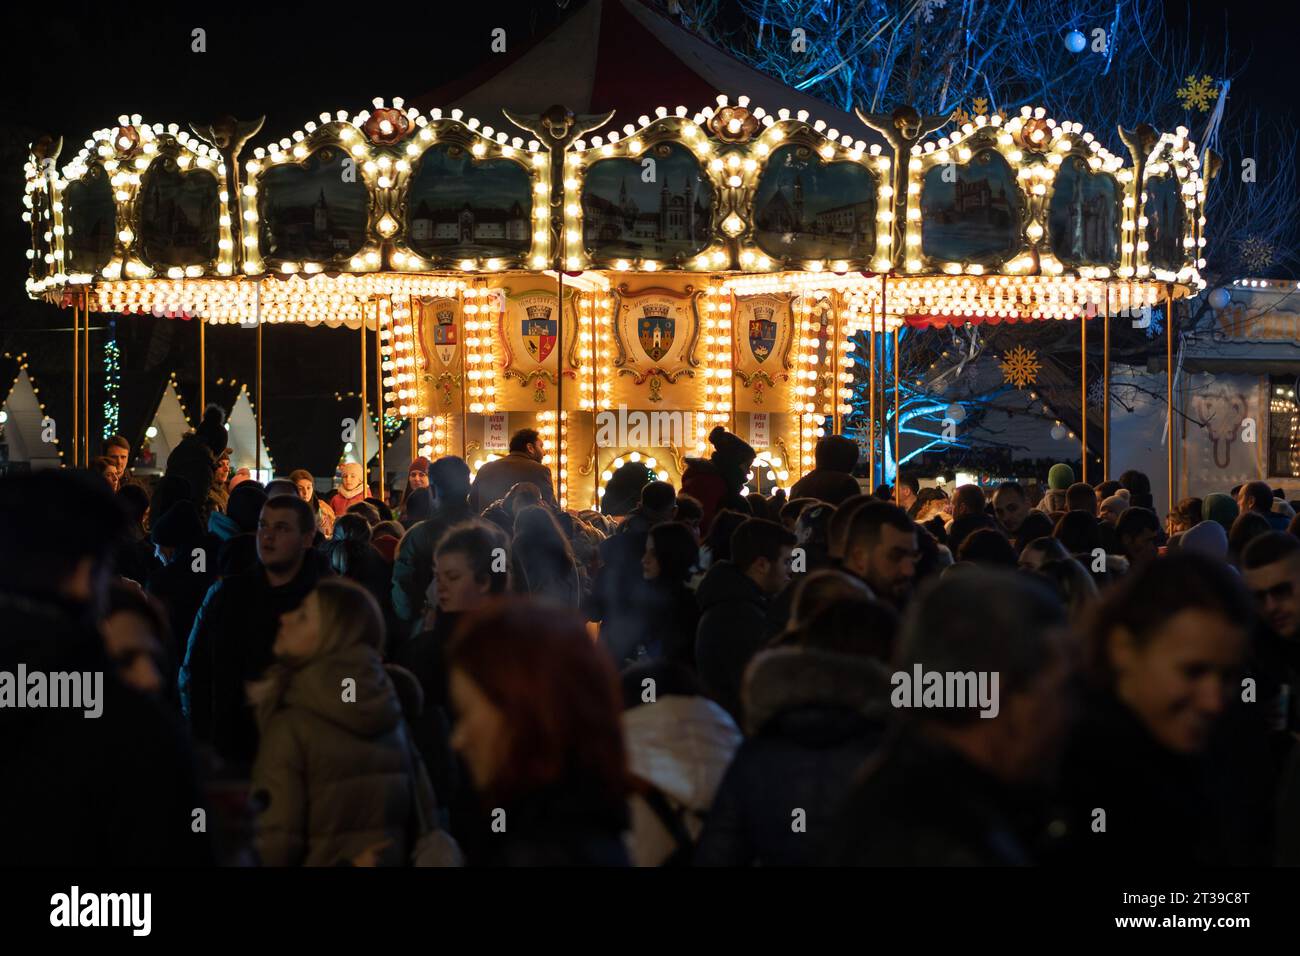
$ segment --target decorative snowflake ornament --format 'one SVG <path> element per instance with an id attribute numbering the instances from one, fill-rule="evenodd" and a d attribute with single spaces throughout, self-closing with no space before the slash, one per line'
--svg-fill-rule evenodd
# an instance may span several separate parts
<path id="1" fill-rule="evenodd" d="M 1201 112 L 1208 112 L 1214 104 L 1218 95 L 1218 86 L 1210 75 L 1202 75 L 1199 79 L 1194 76 L 1188 76 L 1184 84 L 1177 92 L 1178 99 L 1184 109 L 1195 109 Z"/>
<path id="2" fill-rule="evenodd" d="M 920 0 L 920 11 L 924 22 L 929 23 L 933 22 L 935 9 L 946 7 L 946 0 Z"/>
<path id="3" fill-rule="evenodd" d="M 1041 367 L 1036 358 L 1036 351 L 1028 350 L 1019 345 L 1004 354 L 1003 360 L 1000 366 L 1003 373 L 1004 381 L 1012 384 L 1019 388 L 1035 384 Z"/>
<path id="4" fill-rule="evenodd" d="M 1275 247 L 1267 240 L 1257 236 L 1251 236 L 1240 242 L 1240 255 L 1242 263 L 1253 271 L 1261 271 L 1271 266 L 1274 262 L 1276 255 Z"/>

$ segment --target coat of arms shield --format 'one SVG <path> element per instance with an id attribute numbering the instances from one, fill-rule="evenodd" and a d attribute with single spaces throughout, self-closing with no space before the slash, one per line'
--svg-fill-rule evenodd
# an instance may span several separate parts
<path id="1" fill-rule="evenodd" d="M 760 363 L 764 362 L 771 354 L 774 347 L 777 335 L 777 325 L 773 318 L 775 310 L 769 306 L 755 306 L 752 310 L 749 325 L 749 344 L 755 359 Z"/>
<path id="2" fill-rule="evenodd" d="M 637 334 L 640 345 L 653 362 L 659 362 L 670 350 L 674 341 L 676 320 L 669 314 L 670 306 L 666 304 L 647 304 L 642 307 L 642 317 L 637 320 Z"/>
<path id="3" fill-rule="evenodd" d="M 536 304 L 526 307 L 527 318 L 521 322 L 521 333 L 530 357 L 538 363 L 544 362 L 554 348 L 557 338 L 557 322 L 550 318 L 553 310 L 550 305 Z"/>

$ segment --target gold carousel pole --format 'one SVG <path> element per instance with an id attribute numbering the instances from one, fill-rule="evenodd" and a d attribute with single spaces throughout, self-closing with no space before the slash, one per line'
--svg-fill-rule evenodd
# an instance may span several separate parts
<path id="1" fill-rule="evenodd" d="M 196 316 L 198 324 L 199 340 L 199 403 L 200 415 L 206 407 L 206 357 L 205 324 L 204 318 L 201 314 Z"/>
<path id="2" fill-rule="evenodd" d="M 899 434 L 900 434 L 900 389 L 899 328 L 895 326 L 893 333 L 894 402 L 894 449 L 896 468 L 894 484 L 894 500 L 896 505 L 901 505 L 901 488 L 900 484 L 901 474 Z"/>
<path id="3" fill-rule="evenodd" d="M 873 310 L 868 326 L 869 340 L 869 364 L 868 368 L 869 390 L 869 470 L 868 492 L 873 491 L 875 486 L 876 432 L 876 342 L 875 333 L 876 317 Z"/>
<path id="4" fill-rule="evenodd" d="M 80 466 L 81 439 L 80 434 L 80 384 L 81 368 L 80 351 L 81 321 L 80 296 L 75 296 L 73 302 L 73 342 L 74 346 L 73 355 L 74 361 L 72 379 L 73 410 L 72 457 L 71 467 L 76 468 Z"/>
<path id="5" fill-rule="evenodd" d="M 256 407 L 255 424 L 257 433 L 255 437 L 255 468 L 259 482 L 262 460 L 263 410 L 262 374 L 263 354 L 262 325 L 260 311 L 260 280 L 255 288 L 255 315 L 256 325 L 255 364 L 255 377 Z"/>
<path id="6" fill-rule="evenodd" d="M 83 337 L 82 393 L 83 445 L 83 464 L 89 468 L 91 454 L 89 386 L 90 350 L 90 308 L 88 288 L 83 287 L 82 293 L 83 307 Z"/>
<path id="7" fill-rule="evenodd" d="M 462 459 L 468 460 L 467 446 L 468 440 L 467 400 L 466 395 L 468 386 L 467 363 L 467 346 L 464 333 L 465 326 L 463 296 L 461 295 L 457 307 L 461 313 L 459 350 L 458 350 L 461 360 L 461 374 L 460 389 L 461 407 L 460 426 L 462 442 Z"/>
<path id="8" fill-rule="evenodd" d="M 360 347 L 361 410 L 360 423 L 360 458 L 363 480 L 363 491 L 369 488 L 367 446 L 368 414 L 366 348 L 366 318 L 367 310 L 364 303 L 361 310 Z M 377 299 L 374 304 L 376 317 L 378 313 Z"/>
<path id="9" fill-rule="evenodd" d="M 1110 466 L 1110 428 L 1110 318 L 1109 280 L 1105 288 L 1105 309 L 1103 320 L 1103 481 L 1109 481 L 1111 477 Z"/>
<path id="10" fill-rule="evenodd" d="M 376 400 L 378 411 L 378 424 L 377 429 L 378 443 L 379 491 L 378 497 L 382 501 L 386 501 L 385 494 L 384 426 L 384 396 L 382 384 L 382 370 L 380 338 L 380 326 L 377 313 L 376 318 L 374 350 L 376 365 Z M 390 322 L 392 311 L 391 296 L 388 300 Z"/>
<path id="11" fill-rule="evenodd" d="M 1086 483 L 1088 479 L 1087 417 L 1087 340 L 1086 329 L 1087 315 L 1085 311 L 1080 316 L 1081 366 L 1080 391 L 1081 401 L 1081 430 L 1080 434 L 1081 450 L 1081 481 Z"/>
<path id="12" fill-rule="evenodd" d="M 1166 346 L 1167 422 L 1167 470 L 1168 492 L 1168 509 L 1171 514 L 1175 508 L 1176 494 L 1174 483 L 1174 452 L 1173 448 L 1174 434 L 1174 404 L 1173 333 L 1174 316 L 1173 305 L 1172 284 L 1168 284 L 1166 290 Z"/>

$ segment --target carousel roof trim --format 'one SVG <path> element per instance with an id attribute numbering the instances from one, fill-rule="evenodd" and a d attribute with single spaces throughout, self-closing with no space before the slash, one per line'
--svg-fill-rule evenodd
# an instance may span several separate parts
<path id="1" fill-rule="evenodd" d="M 484 126 L 458 109 L 421 113 L 399 99 L 350 116 L 340 110 L 238 160 L 238 145 L 208 127 L 212 146 L 172 125 L 144 125 L 139 115 L 119 116 L 119 128 L 98 130 L 61 177 L 52 170 L 57 148 L 34 146 L 28 161 L 24 219 L 33 229 L 31 296 L 57 296 L 69 286 L 91 286 L 92 309 L 206 317 L 211 322 L 296 321 L 358 327 L 367 303 L 383 296 L 457 295 L 469 280 L 490 275 L 578 273 L 675 271 L 715 276 L 738 289 L 745 274 L 808 287 L 835 287 L 830 274 L 873 272 L 926 281 L 941 299 L 946 277 L 1007 276 L 1060 291 L 1051 281 L 1062 277 L 1177 286 L 1177 295 L 1202 289 L 1206 181 L 1186 130 L 1121 132 L 1134 161 L 1128 168 L 1077 122 L 1059 123 L 1030 106 L 1011 118 L 977 116 L 942 136 L 926 138 L 948 120 L 899 109 L 888 116 L 858 115 L 865 126 L 891 141 L 893 157 L 873 143 L 783 107 L 774 114 L 722 94 L 698 112 L 662 107 L 601 136 L 598 121 L 556 141 L 557 150 Z M 674 259 L 618 257 L 600 252 L 584 230 L 587 172 L 598 163 L 616 159 L 646 166 L 645 154 L 674 143 L 691 153 L 710 192 L 706 245 Z M 443 146 L 472 153 L 471 169 L 482 160 L 505 160 L 526 169 L 531 184 L 529 249 L 513 256 L 422 256 L 407 199 L 415 173 L 429 150 Z M 795 145 L 821 164 L 848 163 L 864 169 L 876 189 L 862 193 L 876 214 L 874 252 L 864 259 L 772 257 L 759 239 L 755 193 L 778 148 Z M 304 165 L 331 147 L 341 151 L 368 198 L 363 245 L 325 259 L 281 259 L 264 249 L 262 180 L 279 165 Z M 947 171 L 991 156 L 1006 164 L 1018 238 L 1008 253 L 992 262 L 938 258 L 923 242 L 923 194 L 937 167 Z M 181 178 L 191 169 L 213 177 L 220 211 L 215 259 L 162 268 L 148 263 L 141 187 L 160 158 Z M 1061 262 L 1052 250 L 1049 215 L 1056 174 L 1069 156 L 1083 175 L 1110 176 L 1118 259 L 1107 263 Z M 111 257 L 98 271 L 66 271 L 65 190 L 98 168 L 108 178 L 116 211 Z M 1161 177 L 1176 183 L 1182 203 L 1181 267 L 1161 268 L 1149 261 L 1148 184 Z M 1050 310 L 1016 308 L 1020 318 L 1053 317 Z M 250 181 L 240 186 L 241 165 Z"/>

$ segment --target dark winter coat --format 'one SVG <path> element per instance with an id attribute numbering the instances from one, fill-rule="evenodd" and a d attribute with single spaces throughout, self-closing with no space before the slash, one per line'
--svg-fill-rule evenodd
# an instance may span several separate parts
<path id="1" fill-rule="evenodd" d="M 757 585 L 731 561 L 723 560 L 712 565 L 697 588 L 696 597 L 701 614 L 696 634 L 695 655 L 698 672 L 707 695 L 716 701 L 742 725 L 740 692 L 744 671 L 750 660 L 767 642 L 771 635 L 767 615 L 767 600 Z"/>
<path id="2" fill-rule="evenodd" d="M 473 510 L 480 511 L 507 494 L 514 485 L 523 482 L 531 483 L 537 486 L 544 502 L 555 508 L 556 503 L 552 487 L 551 473 L 549 468 L 521 452 L 512 452 L 503 457 L 486 463 L 479 469 L 469 491 L 469 504 Z"/>
<path id="3" fill-rule="evenodd" d="M 191 631 L 180 677 L 182 705 L 196 738 L 208 742 L 224 760 L 236 767 L 248 767 L 255 755 L 257 743 L 256 726 L 246 698 L 245 683 L 259 679 L 274 660 L 272 649 L 282 615 L 299 606 L 321 577 L 320 563 L 308 555 L 296 579 L 280 587 L 272 587 L 260 565 L 245 573 L 220 580 L 209 590 Z"/>
<path id="4" fill-rule="evenodd" d="M 1050 518 L 1043 512 L 1030 510 L 1024 519 L 1019 529 L 1010 539 L 1017 554 L 1023 551 L 1026 545 L 1041 537 L 1052 537 L 1054 526 Z"/>
<path id="5" fill-rule="evenodd" d="M 187 546 L 179 547 L 171 562 L 160 566 L 150 575 L 146 590 L 164 604 L 170 625 L 173 645 L 169 650 L 172 660 L 178 662 L 183 659 L 195 619 L 209 589 L 216 579 L 215 550 L 205 537 Z M 194 553 L 195 547 L 204 549 L 203 562 L 199 562 Z"/>
<path id="6" fill-rule="evenodd" d="M 376 651 L 364 645 L 356 645 L 312 661 L 291 674 L 274 711 L 260 717 L 260 744 L 252 772 L 252 792 L 265 798 L 257 823 L 256 847 L 263 866 L 328 866 L 352 858 L 368 847 L 389 839 L 390 845 L 380 853 L 382 864 L 405 865 L 418 832 L 418 816 L 412 800 L 420 800 L 426 821 L 437 819 L 434 792 L 406 733 L 399 697 Z M 340 691 L 344 679 L 356 680 L 356 700 L 345 700 Z"/>
<path id="7" fill-rule="evenodd" d="M 208 514 L 208 499 L 216 464 L 212 451 L 196 433 L 189 433 L 183 437 L 166 461 L 165 475 L 170 476 L 174 475 L 184 479 L 189 491 L 188 498 L 202 514 Z"/>
<path id="8" fill-rule="evenodd" d="M 748 514 L 750 509 L 740 492 L 743 487 L 743 476 L 740 484 L 729 483 L 723 471 L 712 460 L 688 458 L 682 477 L 682 493 L 693 497 L 700 501 L 702 508 L 702 516 L 700 528 L 701 537 L 706 536 L 716 514 L 723 510 L 729 509 Z"/>
<path id="9" fill-rule="evenodd" d="M 505 832 L 491 832 L 491 817 L 485 814 L 474 825 L 480 836 L 465 848 L 469 865 L 520 867 L 592 866 L 607 867 L 629 866 L 629 858 L 622 836 L 629 826 L 628 807 L 622 800 L 612 806 L 593 786 L 579 780 L 566 780 L 532 793 L 505 805 Z"/>
<path id="10" fill-rule="evenodd" d="M 534 538 L 524 532 L 514 537 L 511 550 L 512 569 L 511 582 L 514 591 L 574 609 L 579 607 L 582 595 L 580 578 L 572 555 L 554 548 L 551 537 Z"/>
<path id="11" fill-rule="evenodd" d="M 946 544 L 952 552 L 954 559 L 958 557 L 960 546 L 968 536 L 976 531 L 986 528 L 998 528 L 994 519 L 985 514 L 968 515 L 955 518 L 948 528 Z"/>
<path id="12" fill-rule="evenodd" d="M 1160 745 L 1137 716 L 1111 694 L 1091 694 L 1084 700 L 1083 717 L 1070 736 L 1062 766 L 1059 805 L 1066 836 L 1054 860 L 1067 865 L 1094 865 L 1125 868 L 1158 862 L 1175 867 L 1222 865 L 1240 862 L 1236 813 L 1250 796 L 1246 791 L 1254 774 L 1247 766 L 1254 741 L 1237 733 L 1243 726 L 1226 713 L 1205 751 L 1200 754 L 1177 754 Z M 1095 808 L 1105 809 L 1105 833 L 1093 832 Z"/>
<path id="13" fill-rule="evenodd" d="M 747 736 L 727 771 L 706 822 L 695 859 L 696 865 L 805 865 L 818 863 L 827 848 L 826 840 L 857 772 L 880 744 L 889 714 L 889 673 L 884 664 L 869 659 L 796 648 L 783 648 L 760 653 L 749 666 L 744 693 Z M 794 829 L 793 809 L 803 810 L 802 829 Z"/>
<path id="14" fill-rule="evenodd" d="M 437 543 L 452 526 L 472 518 L 474 514 L 465 500 L 455 501 L 438 499 L 435 503 L 433 513 L 427 518 L 413 525 L 402 537 L 392 571 L 392 605 L 397 618 L 406 622 L 418 621 L 425 609 L 425 594 L 433 578 L 433 560 Z"/>
<path id="15" fill-rule="evenodd" d="M 905 726 L 870 760 L 845 801 L 840 816 L 831 833 L 828 862 L 835 865 L 884 866 L 995 866 L 1028 865 L 1031 861 L 1023 825 L 1026 810 L 1018 794 L 938 740 L 925 736 L 919 727 Z"/>
<path id="16" fill-rule="evenodd" d="M 0 857 L 8 867 L 120 868 L 197 866 L 212 863 L 208 834 L 192 830 L 193 811 L 203 806 L 194 779 L 193 760 L 186 730 L 177 716 L 118 681 L 86 607 L 51 598 L 0 592 L 0 670 L 16 676 L 20 662 L 31 672 L 97 672 L 103 675 L 98 717 L 86 718 L 84 709 L 0 707 Z"/>

